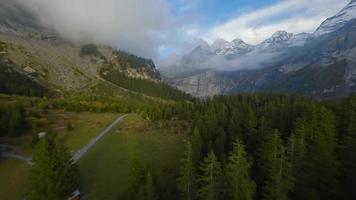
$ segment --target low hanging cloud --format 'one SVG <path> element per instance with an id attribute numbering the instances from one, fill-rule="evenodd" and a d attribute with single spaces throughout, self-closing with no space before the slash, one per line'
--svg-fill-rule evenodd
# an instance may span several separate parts
<path id="1" fill-rule="evenodd" d="M 197 67 L 203 69 L 212 69 L 220 71 L 226 71 L 247 70 L 263 68 L 270 63 L 274 63 L 272 62 L 281 54 L 278 52 L 264 53 L 260 53 L 256 51 L 254 51 L 247 54 L 236 59 L 227 59 L 223 56 L 214 56 L 202 63 L 195 67 Z"/>
<path id="2" fill-rule="evenodd" d="M 113 46 L 142 56 L 151 57 L 156 57 L 160 46 L 165 43 L 171 31 L 173 25 L 171 19 L 169 6 L 165 0 L 70 0 L 15 0 L 24 7 L 30 10 L 37 18 L 42 25 L 52 28 L 63 36 L 71 40 L 83 43 L 88 42 L 100 43 Z"/>

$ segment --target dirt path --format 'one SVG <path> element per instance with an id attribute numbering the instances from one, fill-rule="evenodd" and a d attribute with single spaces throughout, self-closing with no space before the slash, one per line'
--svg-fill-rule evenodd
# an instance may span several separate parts
<path id="1" fill-rule="evenodd" d="M 114 121 L 113 123 L 103 130 L 94 138 L 86 145 L 75 153 L 73 157 L 73 161 L 76 162 L 90 150 L 98 141 L 114 127 L 122 121 L 127 115 L 126 113 L 125 115 L 121 116 Z"/>

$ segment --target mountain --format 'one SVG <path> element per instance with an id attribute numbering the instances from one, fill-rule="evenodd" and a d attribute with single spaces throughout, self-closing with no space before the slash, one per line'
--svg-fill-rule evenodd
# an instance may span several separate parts
<path id="1" fill-rule="evenodd" d="M 0 62 L 1 66 L 0 73 L 0 91 L 12 94 L 33 94 L 40 95 L 47 91 L 74 91 L 85 90 L 90 88 L 105 81 L 105 77 L 100 73 L 101 69 L 109 65 L 116 71 L 130 78 L 135 78 L 149 80 L 157 83 L 161 81 L 161 77 L 152 60 L 138 57 L 129 53 L 118 50 L 108 46 L 91 44 L 87 45 L 66 40 L 54 31 L 49 28 L 41 26 L 33 14 L 11 0 L 2 0 L 0 11 Z"/>
<path id="2" fill-rule="evenodd" d="M 356 42 L 356 20 L 355 9 L 356 1 L 353 0 L 336 15 L 325 20 L 314 33 L 306 33 L 294 34 L 283 31 L 276 32 L 272 36 L 256 46 L 246 44 L 239 40 L 235 42 L 237 45 L 233 47 L 233 42 L 229 43 L 220 42 L 220 47 L 209 59 L 205 58 L 205 62 L 211 62 L 217 56 L 221 56 L 228 61 L 220 62 L 224 65 L 230 64 L 228 71 L 221 70 L 221 66 L 206 68 L 207 64 L 196 65 L 195 68 L 200 69 L 202 74 L 193 73 L 190 77 L 186 72 L 183 77 L 178 74 L 170 77 L 169 83 L 198 97 L 209 96 L 232 93 L 264 91 L 297 93 L 314 96 L 318 98 L 333 98 L 347 95 L 356 92 Z M 205 91 L 210 88 L 218 88 L 218 90 Z M 222 51 L 226 49 L 230 49 L 227 51 Z M 209 76 L 206 76 L 208 71 Z"/>
<path id="3" fill-rule="evenodd" d="M 333 32 L 341 28 L 351 20 L 355 18 L 356 18 L 356 0 L 352 0 L 351 2 L 336 15 L 325 20 L 315 32 L 314 34 L 317 36 Z"/>
<path id="4" fill-rule="evenodd" d="M 236 38 L 238 39 L 235 39 L 229 43 L 228 43 L 223 47 L 215 51 L 216 55 L 220 55 L 225 57 L 229 59 L 241 56 L 246 54 L 252 51 L 253 50 L 253 46 L 246 43 L 240 39 Z"/>

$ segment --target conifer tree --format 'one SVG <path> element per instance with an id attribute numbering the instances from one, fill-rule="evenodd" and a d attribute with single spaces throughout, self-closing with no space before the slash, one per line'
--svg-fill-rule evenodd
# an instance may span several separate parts
<path id="1" fill-rule="evenodd" d="M 221 184 L 222 172 L 221 165 L 217 159 L 217 158 L 213 152 L 211 151 L 206 158 L 202 161 L 200 169 L 202 173 L 198 178 L 199 187 L 198 192 L 199 199 L 206 200 L 218 200 L 221 193 Z"/>
<path id="2" fill-rule="evenodd" d="M 191 138 L 191 143 L 192 155 L 193 163 L 195 166 L 198 165 L 202 156 L 202 141 L 201 136 L 197 127 L 196 126 L 193 130 L 193 132 Z"/>
<path id="3" fill-rule="evenodd" d="M 244 145 L 242 145 L 240 141 L 236 140 L 233 150 L 228 158 L 228 163 L 226 167 L 226 176 L 228 184 L 228 195 L 229 199 L 234 200 L 250 200 L 254 199 L 254 195 L 256 190 L 256 184 L 251 178 L 250 174 L 251 162 L 248 160 Z"/>
<path id="4" fill-rule="evenodd" d="M 291 189 L 291 177 L 287 162 L 285 150 L 279 131 L 276 130 L 271 134 L 266 135 L 261 147 L 260 151 L 260 155 L 261 173 L 264 179 L 264 184 L 262 189 L 262 193 L 263 199 L 270 200 L 276 200 L 274 199 L 283 200 L 288 200 L 288 195 Z"/>
<path id="5" fill-rule="evenodd" d="M 341 188 L 342 194 L 341 198 L 346 199 L 356 199 L 356 95 L 346 100 L 343 106 L 341 115 L 343 115 L 341 119 L 341 133 L 340 156 L 339 154 L 341 165 L 341 182 L 342 180 Z"/>
<path id="6" fill-rule="evenodd" d="M 189 200 L 194 199 L 195 185 L 195 170 L 193 164 L 193 157 L 192 146 L 190 142 L 187 142 L 186 150 L 185 152 L 185 156 L 182 160 L 182 165 L 180 169 L 180 176 L 178 180 L 178 186 L 180 191 L 180 195 L 182 200 Z"/>
<path id="7" fill-rule="evenodd" d="M 42 139 L 37 143 L 33 157 L 33 165 L 30 172 L 29 182 L 30 184 L 28 198 L 36 200 L 39 199 L 46 199 L 51 200 L 64 199 L 72 192 L 77 188 L 78 184 L 78 170 L 76 166 L 73 162 L 72 158 L 68 150 L 64 145 L 57 137 L 53 136 L 49 136 Z"/>
<path id="8" fill-rule="evenodd" d="M 288 163 L 291 176 L 291 186 L 293 186 L 293 190 L 291 192 L 294 197 L 298 191 L 299 190 L 295 188 L 295 182 L 296 182 L 302 177 L 300 173 L 304 173 L 303 170 L 303 163 L 305 162 L 306 150 L 307 149 L 306 145 L 306 137 L 308 132 L 307 127 L 307 122 L 305 118 L 301 118 L 303 119 L 298 119 L 295 126 L 296 126 L 292 133 L 288 139 L 287 156 Z"/>
<path id="9" fill-rule="evenodd" d="M 302 163 L 302 167 L 297 174 L 296 188 L 299 190 L 296 193 L 299 199 L 309 199 L 313 198 L 328 199 L 334 198 L 335 192 L 335 186 L 338 184 L 336 179 L 337 171 L 336 148 L 337 145 L 336 140 L 336 130 L 334 117 L 332 113 L 322 106 L 315 106 L 307 121 L 306 128 L 306 152 Z"/>

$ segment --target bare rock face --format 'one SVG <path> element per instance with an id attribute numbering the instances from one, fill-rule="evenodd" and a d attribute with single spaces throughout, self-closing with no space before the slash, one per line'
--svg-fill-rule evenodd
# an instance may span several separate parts
<path id="1" fill-rule="evenodd" d="M 222 90 L 223 90 L 222 86 L 219 81 L 216 77 L 215 71 L 211 70 L 209 70 L 190 76 L 183 78 L 179 78 L 171 79 L 171 84 L 175 86 L 179 89 L 188 93 L 196 97 L 210 97 L 216 95 L 221 94 Z"/>

